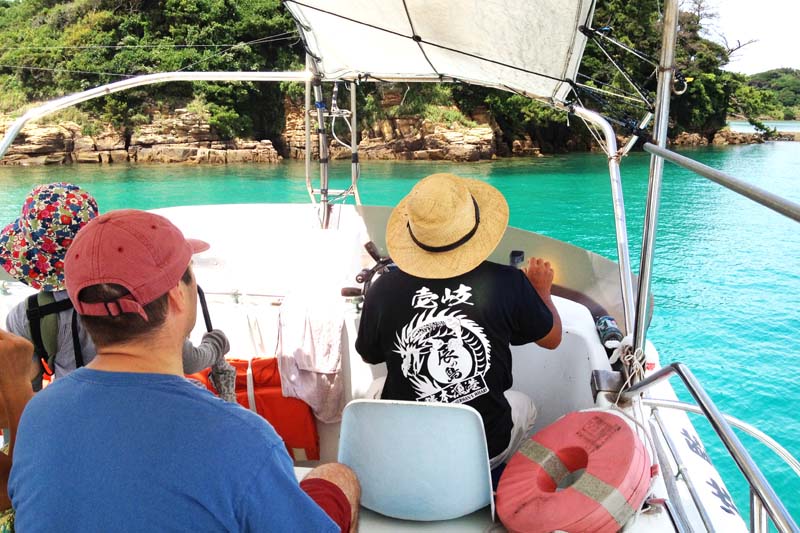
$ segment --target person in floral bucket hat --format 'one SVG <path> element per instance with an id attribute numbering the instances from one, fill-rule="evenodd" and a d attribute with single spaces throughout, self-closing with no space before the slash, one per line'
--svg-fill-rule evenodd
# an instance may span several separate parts
<path id="1" fill-rule="evenodd" d="M 92 195 L 77 185 L 63 182 L 37 185 L 24 200 L 20 217 L 4 228 L 0 234 L 0 263 L 10 275 L 41 292 L 15 306 L 6 317 L 6 330 L 32 341 L 37 348 L 34 360 L 41 371 L 34 383 L 34 389 L 40 389 L 42 372 L 59 378 L 94 359 L 96 351 L 93 341 L 81 324 L 71 305 L 65 288 L 64 269 L 65 256 L 78 231 L 99 215 L 98 204 Z M 235 370 L 225 360 L 223 355 L 229 351 L 229 342 L 222 330 L 214 330 L 205 334 L 200 345 L 196 347 L 186 338 L 183 349 L 184 370 L 189 374 L 211 367 L 213 380 L 222 398 L 235 402 Z M 34 306 L 40 306 L 42 319 L 30 320 Z M 41 331 L 37 336 L 32 331 L 32 326 Z M 49 313 L 45 313 L 46 305 L 53 305 Z M 35 337 L 42 339 L 40 345 Z"/>
<path id="2" fill-rule="evenodd" d="M 23 204 L 21 216 L 15 221 L 4 228 L 0 234 L 0 261 L 7 272 L 17 279 L 36 289 L 52 292 L 64 289 L 63 263 L 66 252 L 78 231 L 99 214 L 95 198 L 76 185 L 60 182 L 36 186 L 30 193 Z"/>

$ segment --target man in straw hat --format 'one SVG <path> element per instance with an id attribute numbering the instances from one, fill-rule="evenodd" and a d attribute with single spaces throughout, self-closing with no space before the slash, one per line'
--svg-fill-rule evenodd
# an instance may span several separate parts
<path id="1" fill-rule="evenodd" d="M 561 344 L 561 321 L 550 295 L 554 271 L 548 262 L 532 258 L 526 271 L 486 261 L 505 233 L 509 214 L 507 202 L 498 190 L 484 182 L 445 174 L 435 174 L 422 179 L 396 207 L 389 218 L 386 233 L 388 252 L 399 269 L 385 273 L 371 286 L 363 307 L 356 348 L 365 361 L 372 364 L 387 363 L 387 374 L 381 398 L 468 404 L 482 414 L 492 469 L 511 456 L 533 426 L 536 412 L 530 397 L 510 389 L 512 382 L 511 346 L 534 342 L 550 350 Z"/>
<path id="2" fill-rule="evenodd" d="M 101 215 L 81 230 L 65 256 L 66 291 L 98 348 L 93 362 L 48 386 L 28 403 L 20 424 L 9 490 L 19 531 L 347 531 L 356 524 L 359 488 L 355 475 L 342 464 L 322 465 L 298 485 L 285 445 L 265 419 L 237 405 L 223 401 L 183 377 L 181 346 L 196 322 L 197 288 L 190 263 L 193 254 L 209 248 L 205 242 L 185 239 L 179 229 L 160 215 L 134 210 L 120 210 Z M 52 501 L 56 494 L 58 505 L 43 517 L 42 502 Z"/>
<path id="3" fill-rule="evenodd" d="M 98 204 L 91 194 L 77 185 L 63 182 L 57 182 L 35 186 L 23 203 L 20 217 L 0 231 L 0 264 L 11 276 L 41 292 L 12 308 L 6 319 L 7 330 L 34 342 L 36 367 L 39 373 L 34 384 L 37 391 L 41 388 L 42 375 L 46 373 L 54 378 L 62 377 L 92 360 L 96 352 L 92 339 L 80 324 L 69 300 L 64 283 L 64 262 L 67 251 L 81 228 L 99 215 Z M 193 373 L 211 367 L 211 376 L 222 397 L 229 401 L 236 401 L 234 390 L 235 370 L 225 361 L 224 356 L 229 350 L 228 340 L 222 330 L 213 330 L 204 334 L 201 344 L 196 347 L 186 338 L 182 350 L 184 372 Z"/>

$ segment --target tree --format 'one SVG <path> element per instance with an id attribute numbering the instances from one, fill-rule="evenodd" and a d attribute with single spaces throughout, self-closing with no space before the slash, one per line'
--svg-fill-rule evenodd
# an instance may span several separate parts
<path id="1" fill-rule="evenodd" d="M 4 88 L 19 91 L 26 100 L 45 99 L 115 81 L 131 75 L 178 70 L 225 70 L 244 71 L 286 69 L 299 65 L 302 51 L 296 38 L 294 22 L 278 0 L 253 0 L 246 2 L 227 0 L 80 0 L 64 2 L 52 0 L 21 0 L 0 5 L 0 66 L 0 79 Z M 188 83 L 164 85 L 107 97 L 82 104 L 84 109 L 129 131 L 156 109 L 182 107 L 191 100 L 207 102 L 211 123 L 225 137 L 245 134 L 274 138 L 280 130 L 283 110 L 281 89 L 274 84 L 241 83 L 237 84 Z M 2 102 L 19 101 L 7 94 Z M 276 33 L 283 37 L 271 39 Z"/>
<path id="2" fill-rule="evenodd" d="M 791 108 L 800 107 L 800 70 L 785 68 L 781 68 L 760 73 L 750 76 L 748 80 L 749 85 L 756 88 L 774 92 L 777 100 L 785 108 Z"/>

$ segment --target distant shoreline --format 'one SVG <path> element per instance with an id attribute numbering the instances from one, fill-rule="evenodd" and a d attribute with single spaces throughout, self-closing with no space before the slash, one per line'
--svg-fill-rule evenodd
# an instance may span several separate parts
<path id="1" fill-rule="evenodd" d="M 779 132 L 788 133 L 800 133 L 800 121 L 762 121 L 768 127 L 773 128 Z M 731 131 L 742 133 L 755 133 L 755 128 L 745 120 L 729 120 L 727 123 Z"/>

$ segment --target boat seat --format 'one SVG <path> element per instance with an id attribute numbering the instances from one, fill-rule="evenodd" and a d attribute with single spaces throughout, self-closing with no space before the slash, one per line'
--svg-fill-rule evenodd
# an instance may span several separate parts
<path id="1" fill-rule="evenodd" d="M 455 404 L 439 404 L 399 401 L 363 399 L 351 401 L 344 410 L 341 426 L 338 460 L 355 471 L 362 488 L 361 506 L 386 516 L 405 520 L 426 521 L 449 520 L 467 515 L 487 506 L 491 506 L 491 518 L 495 517 L 487 448 L 482 421 L 478 412 L 471 407 Z"/>
<path id="2" fill-rule="evenodd" d="M 454 519 L 442 521 L 431 521 L 425 522 L 423 528 L 426 533 L 503 533 L 507 530 L 498 522 L 494 522 L 489 514 L 483 508 L 470 514 Z M 385 516 L 365 508 L 361 506 L 358 521 L 358 531 L 374 533 L 420 533 L 420 522 L 402 520 Z M 313 469 L 309 467 L 294 467 L 296 478 L 299 482 Z"/>

